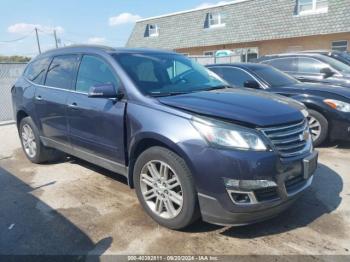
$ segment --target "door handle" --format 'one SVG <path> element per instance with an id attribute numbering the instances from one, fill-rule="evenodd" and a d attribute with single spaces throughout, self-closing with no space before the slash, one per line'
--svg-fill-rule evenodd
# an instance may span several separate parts
<path id="1" fill-rule="evenodd" d="M 35 97 L 36 100 L 41 101 L 42 100 L 42 96 L 38 95 Z"/>
<path id="2" fill-rule="evenodd" d="M 78 109 L 78 107 L 77 103 L 74 102 L 68 105 L 68 107 L 72 109 Z"/>

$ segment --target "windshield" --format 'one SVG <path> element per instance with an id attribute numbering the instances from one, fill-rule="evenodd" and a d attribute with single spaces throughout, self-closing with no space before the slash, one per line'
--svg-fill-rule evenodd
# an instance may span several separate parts
<path id="1" fill-rule="evenodd" d="M 194 92 L 219 88 L 223 88 L 228 85 L 227 83 L 214 73 L 193 61 L 181 55 L 172 54 L 143 53 L 139 54 L 126 53 L 128 54 L 117 54 L 113 55 L 116 60 L 120 64 L 142 93 L 146 95 L 155 96 L 162 96 Z"/>
<path id="2" fill-rule="evenodd" d="M 278 87 L 282 86 L 293 85 L 299 83 L 299 81 L 279 70 L 269 66 L 263 67 L 256 67 L 252 69 L 253 72 L 262 79 L 269 84 L 270 87 Z"/>
<path id="3" fill-rule="evenodd" d="M 350 54 L 347 52 L 340 52 L 342 53 L 337 54 L 339 53 L 335 54 L 335 57 L 339 57 L 345 60 L 346 60 L 347 63 L 350 63 Z"/>
<path id="4" fill-rule="evenodd" d="M 325 62 L 335 69 L 336 70 L 343 73 L 350 74 L 350 66 L 334 58 L 329 57 L 327 56 L 323 56 L 322 58 L 323 62 Z"/>

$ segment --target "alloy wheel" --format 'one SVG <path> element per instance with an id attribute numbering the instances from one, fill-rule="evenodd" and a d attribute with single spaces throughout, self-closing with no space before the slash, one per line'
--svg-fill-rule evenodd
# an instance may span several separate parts
<path id="1" fill-rule="evenodd" d="M 21 137 L 24 149 L 26 153 L 30 158 L 34 158 L 36 156 L 37 150 L 37 146 L 33 130 L 32 129 L 29 124 L 25 124 L 22 128 Z"/>
<path id="2" fill-rule="evenodd" d="M 309 116 L 308 118 L 310 131 L 311 132 L 312 140 L 314 141 L 318 139 L 320 137 L 321 133 L 321 125 L 319 121 L 314 117 L 313 116 Z"/>
<path id="3" fill-rule="evenodd" d="M 140 187 L 142 195 L 146 203 L 153 213 L 165 219 L 172 219 L 176 217 L 180 212 L 183 206 L 183 198 L 182 187 L 179 179 L 177 175 L 174 171 L 169 165 L 162 161 L 156 160 L 152 160 L 144 165 L 141 171 L 140 180 Z"/>

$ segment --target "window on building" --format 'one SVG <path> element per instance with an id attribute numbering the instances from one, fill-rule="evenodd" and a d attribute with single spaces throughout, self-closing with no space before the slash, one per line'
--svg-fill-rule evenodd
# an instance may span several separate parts
<path id="1" fill-rule="evenodd" d="M 209 27 L 216 27 L 225 26 L 225 18 L 223 14 L 221 13 L 209 13 L 208 15 Z"/>
<path id="2" fill-rule="evenodd" d="M 71 89 L 75 76 L 77 61 L 78 63 L 78 56 L 76 55 L 61 55 L 63 56 L 58 56 L 54 58 L 50 66 L 46 79 L 45 85 L 47 86 L 54 87 L 62 89 Z"/>
<path id="3" fill-rule="evenodd" d="M 348 41 L 335 41 L 333 42 L 332 43 L 332 50 L 341 51 L 347 51 L 348 47 Z"/>
<path id="4" fill-rule="evenodd" d="M 149 37 L 155 37 L 159 35 L 159 28 L 157 24 L 148 24 L 147 27 L 148 34 L 146 35 Z"/>
<path id="5" fill-rule="evenodd" d="M 317 13 L 323 13 L 328 11 L 328 0 L 297 0 L 297 10 L 299 15 Z"/>
<path id="6" fill-rule="evenodd" d="M 96 85 L 109 84 L 113 84 L 116 90 L 119 86 L 119 82 L 114 75 L 113 71 L 107 63 L 100 59 L 94 56 L 85 55 L 82 60 L 79 69 L 76 85 L 76 91 L 82 92 L 84 93 L 88 93 L 91 87 Z"/>
<path id="7" fill-rule="evenodd" d="M 205 56 L 214 56 L 215 51 L 204 51 L 203 54 Z"/>
<path id="8" fill-rule="evenodd" d="M 35 61 L 29 64 L 24 73 L 24 76 L 29 80 L 37 84 L 42 84 L 44 79 L 45 74 L 51 60 L 52 59 L 47 58 L 43 58 Z"/>

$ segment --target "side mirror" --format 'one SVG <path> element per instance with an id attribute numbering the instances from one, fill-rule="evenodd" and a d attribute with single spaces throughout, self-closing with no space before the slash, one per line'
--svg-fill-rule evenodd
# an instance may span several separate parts
<path id="1" fill-rule="evenodd" d="M 320 71 L 321 74 L 323 74 L 324 78 L 328 78 L 334 75 L 336 73 L 329 68 L 330 67 L 324 67 L 326 68 L 322 68 Z"/>
<path id="2" fill-rule="evenodd" d="M 256 89 L 260 89 L 260 86 L 258 82 L 254 80 L 248 80 L 244 82 L 244 87 L 249 88 Z"/>
<path id="3" fill-rule="evenodd" d="M 117 98 L 117 94 L 113 84 L 111 83 L 108 83 L 104 84 L 100 84 L 92 86 L 89 91 L 88 96 L 92 98 Z"/>

